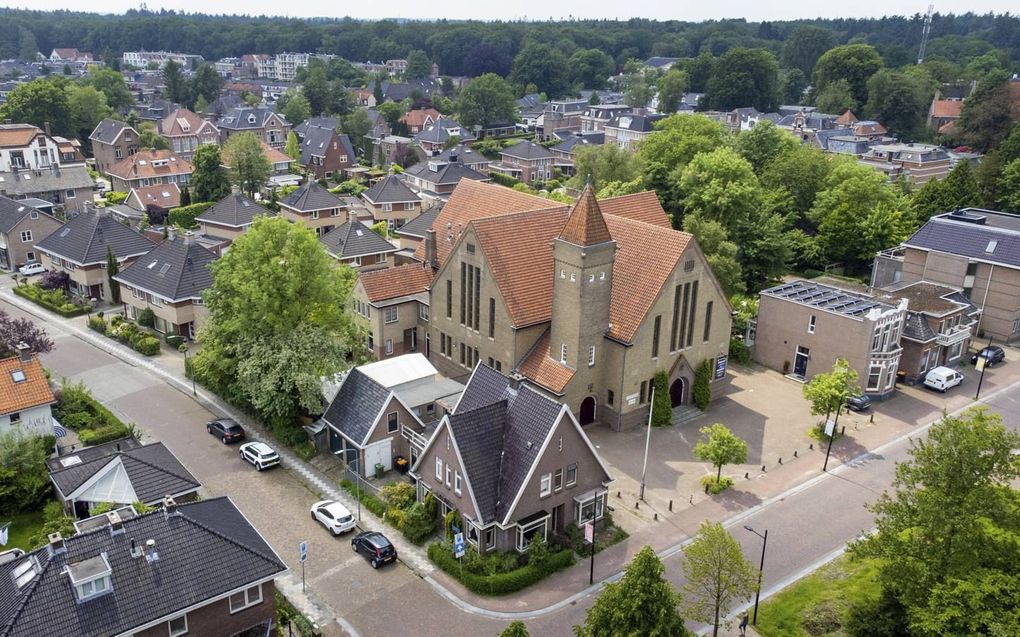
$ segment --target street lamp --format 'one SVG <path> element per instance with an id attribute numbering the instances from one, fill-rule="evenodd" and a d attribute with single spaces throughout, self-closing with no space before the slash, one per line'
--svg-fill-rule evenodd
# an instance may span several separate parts
<path id="1" fill-rule="evenodd" d="M 836 434 L 836 430 L 838 423 L 838 419 L 842 410 L 846 403 L 848 395 L 844 393 L 840 397 L 841 399 L 836 412 L 835 418 L 832 423 L 833 427 L 829 437 L 825 459 L 823 465 L 823 472 L 827 472 L 827 466 L 829 459 L 834 438 Z"/>
<path id="2" fill-rule="evenodd" d="M 754 611 L 753 615 L 752 624 L 757 625 L 757 618 L 763 574 L 764 563 L 767 540 L 768 530 L 764 530 L 764 535 L 758 532 L 748 525 L 744 525 L 744 529 L 753 533 L 763 540 L 759 572 L 758 584 L 755 599 Z"/>

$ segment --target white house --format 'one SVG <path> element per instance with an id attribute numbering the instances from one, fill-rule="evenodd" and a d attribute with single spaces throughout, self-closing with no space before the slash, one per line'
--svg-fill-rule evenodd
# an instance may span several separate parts
<path id="1" fill-rule="evenodd" d="M 28 435 L 49 435 L 53 433 L 53 421 L 51 409 L 56 400 L 39 359 L 30 353 L 27 346 L 22 345 L 18 356 L 0 360 L 0 436 L 10 431 L 18 431 Z"/>

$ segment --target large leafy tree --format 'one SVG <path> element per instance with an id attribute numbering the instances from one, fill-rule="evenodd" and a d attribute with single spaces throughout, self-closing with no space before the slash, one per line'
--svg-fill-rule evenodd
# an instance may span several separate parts
<path id="1" fill-rule="evenodd" d="M 0 310 L 0 357 L 6 358 L 17 354 L 17 346 L 21 343 L 28 345 L 31 353 L 39 354 L 48 352 L 52 350 L 53 344 L 45 330 L 39 327 L 34 322 L 23 318 L 14 319 L 6 311 Z"/>
<path id="2" fill-rule="evenodd" d="M 709 426 L 703 427 L 699 430 L 701 437 L 696 443 L 693 450 L 695 457 L 710 464 L 717 469 L 716 483 L 720 481 L 722 467 L 727 464 L 741 464 L 747 461 L 747 443 L 732 432 L 729 428 L 719 423 L 715 423 Z"/>
<path id="3" fill-rule="evenodd" d="M 92 86 L 84 85 L 70 85 L 67 89 L 68 102 L 71 130 L 74 137 L 89 144 L 89 137 L 95 128 L 103 119 L 112 115 L 113 111 L 108 105 L 104 94 Z"/>
<path id="4" fill-rule="evenodd" d="M 818 60 L 813 71 L 813 83 L 816 94 L 821 94 L 829 84 L 838 80 L 846 80 L 851 94 L 856 104 L 864 104 L 867 100 L 867 80 L 885 65 L 882 58 L 874 47 L 864 44 L 848 44 L 833 48 L 824 53 Z"/>
<path id="5" fill-rule="evenodd" d="M 195 72 L 190 81 L 189 93 L 190 99 L 189 103 L 194 105 L 201 96 L 207 103 L 215 101 L 219 96 L 221 87 L 223 86 L 224 81 L 223 77 L 218 74 L 212 65 L 206 64 L 202 64 Z"/>
<path id="6" fill-rule="evenodd" d="M 293 95 L 290 96 L 285 105 L 281 107 L 281 112 L 287 120 L 293 124 L 299 124 L 309 119 L 312 113 L 310 104 L 308 100 L 300 91 L 296 91 Z"/>
<path id="7" fill-rule="evenodd" d="M 662 113 L 669 114 L 675 113 L 678 109 L 689 84 L 689 79 L 686 73 L 678 68 L 672 68 L 657 80 L 658 98 L 658 111 Z"/>
<path id="8" fill-rule="evenodd" d="M 197 148 L 192 160 L 193 171 L 190 182 L 195 200 L 199 202 L 218 201 L 230 194 L 230 181 L 226 170 L 223 165 L 219 147 L 209 144 L 204 144 Z"/>
<path id="9" fill-rule="evenodd" d="M 181 66 L 173 60 L 168 60 L 164 66 L 162 72 L 163 81 L 166 88 L 166 96 L 170 101 L 183 104 L 188 102 L 190 98 L 190 93 L 187 80 L 184 76 Z"/>
<path id="10" fill-rule="evenodd" d="M 614 637 L 620 635 L 640 635 L 644 637 L 686 637 L 691 634 L 686 630 L 683 619 L 678 611 L 679 597 L 671 584 L 663 576 L 665 568 L 650 546 L 645 546 L 633 558 L 620 581 L 607 584 L 587 612 L 584 624 L 573 628 L 576 637 Z"/>
<path id="11" fill-rule="evenodd" d="M 169 149 L 169 144 L 157 131 L 154 124 L 150 120 L 140 124 L 138 128 L 139 136 L 139 143 L 141 148 L 146 149 Z"/>
<path id="12" fill-rule="evenodd" d="M 319 413 L 320 378 L 341 371 L 360 348 L 361 335 L 346 308 L 357 275 L 348 267 L 338 267 L 309 228 L 278 218 L 257 218 L 250 231 L 235 241 L 230 251 L 212 266 L 213 283 L 206 296 L 210 319 L 201 335 L 203 349 L 194 359 L 198 377 L 229 396 L 254 406 L 258 413 L 278 426 L 289 427 L 294 416 L 301 412 Z"/>
<path id="13" fill-rule="evenodd" d="M 367 155 L 364 150 L 369 143 L 366 137 L 370 130 L 372 125 L 365 108 L 357 108 L 342 120 L 342 129 L 349 137 L 356 152 L 362 155 Z"/>
<path id="14" fill-rule="evenodd" d="M 734 242 L 730 241 L 725 227 L 717 221 L 704 218 L 697 214 L 688 214 L 683 220 L 683 229 L 694 236 L 705 255 L 714 275 L 728 297 L 745 291 L 741 266 L 737 259 L 738 247 Z"/>
<path id="15" fill-rule="evenodd" d="M 228 165 L 232 182 L 238 185 L 242 191 L 252 197 L 267 181 L 271 172 L 271 165 L 263 150 L 262 142 L 256 134 L 251 132 L 247 132 L 230 136 L 223 148 L 223 160 Z"/>
<path id="16" fill-rule="evenodd" d="M 644 161 L 647 185 L 657 192 L 667 212 L 678 213 L 681 209 L 679 181 L 680 172 L 699 153 L 708 152 L 729 144 L 730 136 L 722 124 L 701 115 L 687 115 L 675 114 L 656 123 L 656 133 L 648 137 L 639 147 L 638 156 Z M 674 223 L 680 222 L 679 215 L 674 215 Z"/>
<path id="17" fill-rule="evenodd" d="M 998 199 L 999 205 L 1004 211 L 1016 214 L 1020 214 L 1020 159 L 1015 159 L 1004 167 L 999 183 L 999 192 Z"/>
<path id="18" fill-rule="evenodd" d="M 407 66 L 404 74 L 405 78 L 418 80 L 429 77 L 431 73 L 431 62 L 425 52 L 419 49 L 415 49 L 408 54 L 407 61 Z"/>
<path id="19" fill-rule="evenodd" d="M 910 73 L 885 69 L 881 69 L 867 80 L 868 100 L 864 109 L 864 116 L 880 122 L 893 134 L 902 138 L 916 139 L 923 131 L 932 93 L 922 80 Z"/>
<path id="20" fill-rule="evenodd" d="M 784 68 L 799 70 L 805 76 L 810 76 L 819 58 L 827 51 L 835 46 L 836 42 L 835 36 L 831 30 L 811 25 L 802 25 L 795 28 L 784 42 L 781 59 Z"/>
<path id="21" fill-rule="evenodd" d="M 1009 135 L 1014 122 L 1009 90 L 1009 75 L 1002 71 L 994 71 L 985 76 L 979 83 L 975 91 L 964 103 L 959 124 L 963 139 L 966 143 L 983 152 L 995 147 Z"/>
<path id="22" fill-rule="evenodd" d="M 763 192 L 750 163 L 734 150 L 728 147 L 722 147 L 713 151 L 696 155 L 681 172 L 680 189 L 684 193 L 682 203 L 685 214 L 697 214 L 706 219 L 719 221 L 732 237 L 738 225 L 750 218 L 751 214 L 757 210 L 762 200 Z"/>
<path id="23" fill-rule="evenodd" d="M 575 175 L 570 181 L 577 187 L 581 187 L 590 175 L 594 186 L 597 190 L 612 182 L 630 183 L 642 175 L 642 165 L 639 157 L 612 144 L 582 146 L 576 151 L 574 161 Z"/>
<path id="24" fill-rule="evenodd" d="M 522 621 L 517 620 L 512 622 L 500 633 L 498 637 L 530 637 L 530 634 L 525 625 Z"/>
<path id="25" fill-rule="evenodd" d="M 737 137 L 736 149 L 751 165 L 755 174 L 760 175 L 770 166 L 777 157 L 790 153 L 800 145 L 797 138 L 789 132 L 776 126 L 768 120 L 764 120 L 757 123 L 751 130 L 742 133 Z"/>
<path id="26" fill-rule="evenodd" d="M 52 449 L 52 439 L 24 435 L 18 430 L 9 430 L 0 435 L 0 515 L 6 516 L 36 510 L 46 501 L 52 491 L 45 462 Z"/>
<path id="27" fill-rule="evenodd" d="M 647 106 L 655 94 L 657 77 L 653 69 L 645 68 L 636 60 L 631 59 L 626 63 L 623 74 L 620 80 L 620 87 L 624 94 L 624 100 L 630 106 L 636 108 L 643 108 Z"/>
<path id="28" fill-rule="evenodd" d="M 808 145 L 798 145 L 797 147 L 772 157 L 761 173 L 761 182 L 768 189 L 774 191 L 782 190 L 790 194 L 795 211 L 802 217 L 811 209 L 818 191 L 822 188 L 830 168 L 828 157 L 818 148 Z"/>
<path id="29" fill-rule="evenodd" d="M 128 87 L 122 74 L 112 69 L 91 65 L 88 70 L 88 74 L 83 81 L 92 86 L 104 94 L 108 106 L 115 110 L 133 105 L 135 100 Z"/>
<path id="30" fill-rule="evenodd" d="M 845 358 L 839 358 L 833 365 L 832 371 L 815 375 L 812 379 L 803 386 L 802 391 L 805 398 L 811 405 L 811 414 L 816 415 L 823 415 L 828 419 L 829 415 L 843 408 L 848 398 L 861 392 L 857 373 Z"/>
<path id="31" fill-rule="evenodd" d="M 778 63 L 771 53 L 762 49 L 732 48 L 715 61 L 704 98 L 709 108 L 727 111 L 735 108 L 751 106 L 763 112 L 774 112 L 778 104 L 779 88 Z"/>
<path id="32" fill-rule="evenodd" d="M 558 49 L 545 44 L 532 41 L 523 46 L 513 60 L 511 76 L 514 84 L 523 87 L 533 83 L 541 91 L 553 98 L 560 97 L 568 93 L 570 86 L 568 74 L 568 61 L 565 55 Z"/>
<path id="33" fill-rule="evenodd" d="M 824 113 L 841 114 L 848 110 L 854 110 L 858 108 L 858 103 L 855 99 L 849 83 L 846 79 L 840 78 L 829 83 L 819 91 L 817 91 L 816 103 L 818 110 Z"/>
<path id="34" fill-rule="evenodd" d="M 800 104 L 804 98 L 804 92 L 808 85 L 807 76 L 798 68 L 790 69 L 783 73 L 780 79 L 780 86 L 779 90 L 781 103 L 795 105 Z"/>
<path id="35" fill-rule="evenodd" d="M 685 611 L 691 619 L 704 622 L 712 626 L 714 636 L 718 636 L 721 622 L 733 605 L 749 598 L 756 591 L 758 573 L 754 566 L 744 558 L 739 543 L 718 523 L 704 522 L 691 543 L 684 549 L 682 567 L 686 579 L 683 589 Z"/>
<path id="36" fill-rule="evenodd" d="M 612 58 L 601 49 L 578 49 L 571 54 L 568 62 L 572 81 L 584 88 L 595 89 L 600 89 L 604 87 L 608 78 L 612 75 L 615 69 L 615 64 Z"/>
<path id="37" fill-rule="evenodd" d="M 509 83 L 496 74 L 488 73 L 474 79 L 461 91 L 456 104 L 457 111 L 462 125 L 470 128 L 477 125 L 484 127 L 501 122 L 516 122 L 516 106 L 513 90 Z"/>
<path id="38" fill-rule="evenodd" d="M 71 115 L 68 94 L 64 87 L 50 79 L 38 79 L 18 86 L 9 93 L 6 101 L 0 108 L 0 120 L 9 120 L 19 123 L 29 123 L 41 128 L 49 121 L 53 133 L 60 135 L 72 135 Z"/>

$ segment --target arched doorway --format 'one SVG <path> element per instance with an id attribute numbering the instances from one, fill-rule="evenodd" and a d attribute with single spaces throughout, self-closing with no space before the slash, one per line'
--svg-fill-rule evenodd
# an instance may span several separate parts
<path id="1" fill-rule="evenodd" d="M 582 400 L 579 411 L 579 421 L 581 425 L 591 424 L 595 420 L 596 410 L 596 401 L 594 396 L 589 396 Z"/>
<path id="2" fill-rule="evenodd" d="M 678 377 L 670 386 L 670 394 L 671 406 L 674 407 L 678 406 L 684 403 L 684 401 L 686 390 L 686 382 L 682 377 Z"/>

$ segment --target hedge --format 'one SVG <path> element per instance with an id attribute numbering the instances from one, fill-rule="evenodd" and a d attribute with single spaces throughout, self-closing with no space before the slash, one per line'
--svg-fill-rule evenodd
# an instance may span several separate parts
<path id="1" fill-rule="evenodd" d="M 22 286 L 17 286 L 12 289 L 15 294 L 27 299 L 40 306 L 67 318 L 75 317 L 85 314 L 89 311 L 89 307 L 72 301 L 60 290 L 45 291 L 34 283 Z"/>
<path id="2" fill-rule="evenodd" d="M 131 428 L 121 423 L 114 425 L 106 425 L 98 428 L 90 429 L 83 429 L 78 432 L 78 437 L 82 444 L 88 446 L 95 445 L 126 437 L 132 434 Z"/>
<path id="3" fill-rule="evenodd" d="M 448 545 L 434 543 L 428 546 L 428 557 L 441 569 L 460 582 L 473 593 L 491 596 L 509 594 L 523 589 L 543 579 L 549 575 L 573 565 L 576 559 L 572 548 L 549 554 L 543 565 L 529 564 L 509 572 L 484 575 L 463 571 Z"/>
<path id="4" fill-rule="evenodd" d="M 168 223 L 188 229 L 193 229 L 199 227 L 195 219 L 212 206 L 216 202 L 202 202 L 176 208 L 169 211 L 168 218 Z"/>
<path id="5" fill-rule="evenodd" d="M 387 510 L 386 504 L 368 489 L 360 489 L 360 499 L 363 505 L 370 511 L 381 518 Z M 353 482 L 345 479 L 340 481 L 340 486 L 351 495 L 357 498 L 359 494 L 357 489 Z"/>
<path id="6" fill-rule="evenodd" d="M 512 187 L 517 184 L 522 182 L 514 178 L 495 172 L 490 172 L 489 176 L 492 182 L 507 187 Z"/>
<path id="7" fill-rule="evenodd" d="M 91 445 L 133 435 L 133 427 L 124 423 L 93 397 L 83 383 L 68 384 L 65 380 L 61 387 L 57 404 L 54 410 L 54 417 L 64 426 L 77 432 L 79 438 L 84 445 Z"/>

